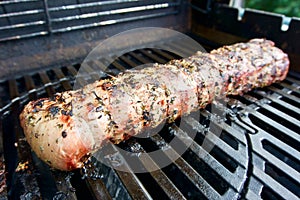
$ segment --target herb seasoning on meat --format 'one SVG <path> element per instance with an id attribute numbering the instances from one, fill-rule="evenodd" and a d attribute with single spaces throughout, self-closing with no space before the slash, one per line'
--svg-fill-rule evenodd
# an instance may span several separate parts
<path id="1" fill-rule="evenodd" d="M 94 151 L 101 148 L 108 140 L 118 143 L 149 128 L 154 128 L 166 121 L 170 122 L 181 116 L 205 107 L 217 97 L 224 95 L 237 95 L 242 94 L 254 88 L 266 86 L 278 81 L 285 79 L 289 66 L 289 60 L 287 55 L 279 49 L 275 47 L 273 42 L 265 39 L 254 39 L 246 43 L 239 43 L 214 50 L 209 53 L 198 52 L 190 57 L 171 61 L 166 64 L 158 64 L 138 70 L 134 69 L 125 71 L 113 78 L 109 78 L 90 84 L 79 90 L 59 93 L 52 99 L 46 98 L 31 102 L 26 105 L 20 116 L 21 123 L 28 142 L 39 157 L 53 167 L 62 170 L 70 170 L 82 167 L 84 159 Z"/>

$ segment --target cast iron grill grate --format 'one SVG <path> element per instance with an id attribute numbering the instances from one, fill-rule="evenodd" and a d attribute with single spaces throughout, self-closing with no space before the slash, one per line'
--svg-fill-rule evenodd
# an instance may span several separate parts
<path id="1" fill-rule="evenodd" d="M 197 134 L 186 152 L 172 164 L 154 172 L 137 174 L 115 170 L 95 161 L 95 170 L 87 169 L 79 170 L 69 173 L 52 170 L 37 158 L 25 141 L 22 131 L 19 125 L 18 116 L 22 108 L 28 101 L 43 97 L 51 97 L 54 93 L 71 89 L 80 66 L 79 64 L 53 68 L 42 71 L 31 72 L 24 76 L 0 82 L 0 110 L 1 118 L 0 123 L 2 140 L 1 151 L 5 159 L 7 174 L 7 196 L 13 199 L 24 198 L 37 199 L 41 198 L 48 199 L 109 199 L 121 197 L 125 199 L 153 199 L 157 198 L 174 199 L 231 199 L 254 198 L 295 199 L 299 198 L 300 187 L 299 122 L 300 109 L 299 102 L 300 85 L 297 77 L 292 74 L 283 82 L 263 89 L 258 89 L 243 96 L 229 98 L 226 107 L 222 105 L 216 105 L 226 111 L 226 118 L 217 116 L 212 114 L 209 107 L 201 112 L 200 120 L 196 120 L 193 115 L 181 121 L 180 127 L 175 123 L 167 125 L 157 134 L 146 139 L 132 138 L 120 145 L 121 148 L 137 153 L 145 151 L 149 152 L 159 149 L 168 148 L 170 153 L 165 155 L 165 159 L 177 154 L 175 147 L 168 143 L 174 137 L 184 137 L 190 139 L 189 130 L 196 130 Z M 112 65 L 109 74 L 115 74 L 127 68 L 150 62 L 159 62 L 163 63 L 178 56 L 158 49 L 141 49 L 120 56 Z M 214 145 L 211 151 L 207 152 L 202 146 L 204 138 L 209 138 L 208 142 Z M 214 128 L 205 129 L 207 123 L 216 128 L 221 128 L 222 132 L 220 138 L 215 135 Z M 91 78 L 100 76 L 92 69 L 87 69 Z M 26 164 L 26 169 L 15 170 L 19 163 Z M 79 77 L 83 84 L 88 81 L 89 77 Z M 130 171 L 131 166 L 124 160 L 123 165 Z M 175 42 L 176 48 L 182 48 L 179 42 Z M 156 162 L 155 158 L 150 158 L 150 163 Z"/>

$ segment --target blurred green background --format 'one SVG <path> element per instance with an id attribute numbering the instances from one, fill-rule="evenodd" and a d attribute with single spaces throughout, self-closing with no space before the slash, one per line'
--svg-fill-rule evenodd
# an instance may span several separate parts
<path id="1" fill-rule="evenodd" d="M 283 14 L 290 17 L 300 17 L 300 0 L 245 0 L 245 7 L 251 8 L 268 11 L 278 13 Z"/>

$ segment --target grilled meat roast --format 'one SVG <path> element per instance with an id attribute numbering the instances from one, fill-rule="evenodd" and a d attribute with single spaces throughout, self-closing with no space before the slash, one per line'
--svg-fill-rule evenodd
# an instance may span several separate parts
<path id="1" fill-rule="evenodd" d="M 265 39 L 253 39 L 246 43 L 239 43 L 214 50 L 209 53 L 198 52 L 193 56 L 179 60 L 173 60 L 165 64 L 153 64 L 153 66 L 137 70 L 133 69 L 121 73 L 115 77 L 97 81 L 75 91 L 68 91 L 56 94 L 54 99 L 45 98 L 29 102 L 20 115 L 20 119 L 27 141 L 38 156 L 52 167 L 62 170 L 70 170 L 82 167 L 84 158 L 91 153 L 99 149 L 108 141 L 118 143 L 147 129 L 154 128 L 166 121 L 171 121 L 181 116 L 205 107 L 216 98 L 225 95 L 237 95 L 242 94 L 254 88 L 267 86 L 277 81 L 283 80 L 286 76 L 289 66 L 288 56 L 275 46 L 273 42 Z"/>

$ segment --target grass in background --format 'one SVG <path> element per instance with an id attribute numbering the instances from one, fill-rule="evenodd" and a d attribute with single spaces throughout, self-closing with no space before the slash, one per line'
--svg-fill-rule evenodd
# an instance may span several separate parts
<path id="1" fill-rule="evenodd" d="M 300 0 L 245 0 L 245 7 L 257 9 L 267 11 L 283 14 L 290 17 L 300 17 Z"/>

